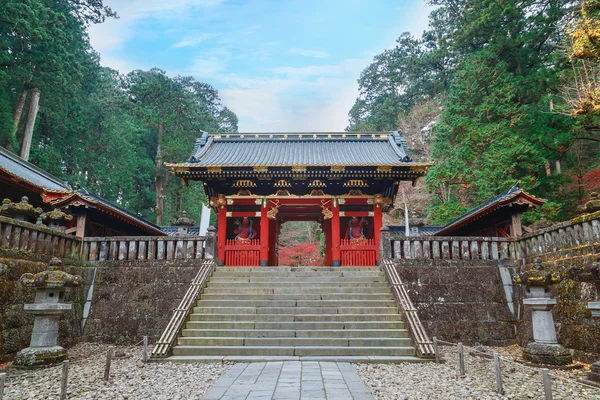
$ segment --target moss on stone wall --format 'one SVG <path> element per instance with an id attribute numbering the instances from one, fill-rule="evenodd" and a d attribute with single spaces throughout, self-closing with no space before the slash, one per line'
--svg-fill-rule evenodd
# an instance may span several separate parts
<path id="1" fill-rule="evenodd" d="M 481 260 L 466 261 L 460 260 L 395 260 L 396 267 L 404 283 L 415 306 L 419 312 L 419 316 L 428 334 L 447 341 L 469 344 L 506 345 L 515 343 L 515 319 L 509 310 L 504 292 L 497 261 Z"/>
<path id="2" fill-rule="evenodd" d="M 23 287 L 19 282 L 20 276 L 25 273 L 36 273 L 45 270 L 51 257 L 17 250 L 0 249 L 0 361 L 5 361 L 11 359 L 17 351 L 29 345 L 33 323 L 33 317 L 25 313 L 23 309 L 23 305 L 34 301 L 35 289 Z M 65 293 L 65 301 L 73 303 L 73 309 L 66 317 L 61 320 L 60 329 L 60 344 L 69 345 L 77 341 L 81 335 L 80 328 L 82 303 L 84 287 L 77 288 L 68 288 Z M 63 268 L 68 272 L 80 275 L 84 268 L 83 264 L 65 258 Z"/>
<path id="3" fill-rule="evenodd" d="M 552 287 L 552 291 L 557 301 L 557 305 L 554 309 L 553 313 L 559 341 L 562 345 L 578 352 L 581 358 L 591 360 L 597 357 L 600 352 L 600 322 L 591 318 L 591 313 L 587 306 L 587 302 L 594 300 L 596 295 L 594 286 L 589 283 L 576 282 L 567 278 L 567 271 L 574 266 L 582 266 L 586 263 L 590 262 L 590 258 L 597 259 L 598 254 L 588 254 L 571 258 L 566 257 L 560 259 L 542 262 L 543 268 L 551 272 L 558 273 L 563 277 L 563 281 Z M 518 335 L 519 344 L 525 345 L 532 340 L 531 315 L 530 310 L 525 310 L 519 324 Z M 528 264 L 524 269 L 530 268 Z"/>

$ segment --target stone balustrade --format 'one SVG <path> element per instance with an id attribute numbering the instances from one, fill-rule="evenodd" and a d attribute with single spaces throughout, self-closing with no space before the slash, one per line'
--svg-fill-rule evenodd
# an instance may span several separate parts
<path id="1" fill-rule="evenodd" d="M 133 261 L 136 260 L 145 260 L 149 261 L 156 260 L 195 259 L 213 258 L 207 254 L 206 236 L 188 236 L 174 237 L 170 236 L 158 237 L 126 237 L 97 237 L 85 238 L 83 241 L 82 260 L 86 261 L 125 260 Z"/>
<path id="2" fill-rule="evenodd" d="M 395 235 L 389 235 L 391 246 L 391 258 L 398 259 L 441 259 L 464 260 L 498 260 L 502 258 L 515 258 L 516 256 L 514 240 L 506 238 L 478 237 L 453 237 L 419 236 L 415 237 Z M 382 242 L 388 236 L 382 234 Z"/>
<path id="3" fill-rule="evenodd" d="M 80 249 L 81 239 L 47 227 L 45 225 L 35 224 L 6 217 L 0 215 L 0 248 L 48 255 L 59 257 L 77 257 Z"/>
<path id="4" fill-rule="evenodd" d="M 586 214 L 565 222 L 560 223 L 520 237 L 516 242 L 517 259 L 525 259 L 529 264 L 534 257 L 543 256 L 548 253 L 555 253 L 562 250 L 571 249 L 589 246 L 600 242 L 600 212 L 594 212 L 596 213 Z"/>

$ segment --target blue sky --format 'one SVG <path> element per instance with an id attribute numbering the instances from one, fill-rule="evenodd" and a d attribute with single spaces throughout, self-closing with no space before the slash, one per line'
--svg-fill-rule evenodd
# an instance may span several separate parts
<path id="1" fill-rule="evenodd" d="M 427 26 L 427 19 L 430 9 L 422 0 L 322 0 L 318 1 L 232 0 L 105 0 L 121 17 L 90 28 L 92 46 L 101 54 L 102 64 L 126 72 L 135 69 L 162 68 L 170 75 L 190 75 L 201 81 L 208 82 L 218 90 L 224 104 L 238 114 L 240 132 L 291 131 L 342 131 L 347 125 L 347 115 L 358 93 L 356 80 L 375 55 L 392 46 L 401 32 L 409 31 L 418 36 Z"/>

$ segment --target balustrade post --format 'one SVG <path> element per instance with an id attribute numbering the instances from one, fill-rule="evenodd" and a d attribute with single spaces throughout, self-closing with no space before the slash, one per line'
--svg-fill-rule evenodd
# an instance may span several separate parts
<path id="1" fill-rule="evenodd" d="M 207 230 L 205 246 L 205 259 L 214 259 L 217 254 L 217 232 L 215 227 L 211 225 Z"/>
<path id="2" fill-rule="evenodd" d="M 379 252 L 379 263 L 381 260 L 393 258 L 392 253 L 392 242 L 389 227 L 384 226 L 380 229 Z"/>

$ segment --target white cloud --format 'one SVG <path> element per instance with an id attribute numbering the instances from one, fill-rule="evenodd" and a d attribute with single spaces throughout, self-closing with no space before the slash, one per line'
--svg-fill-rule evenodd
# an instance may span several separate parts
<path id="1" fill-rule="evenodd" d="M 310 65 L 303 67 L 281 67 L 271 70 L 275 74 L 271 77 L 243 76 L 228 74 L 219 76 L 219 81 L 229 88 L 220 90 L 223 103 L 238 115 L 240 131 L 254 132 L 283 131 L 341 131 L 347 126 L 348 120 L 347 114 L 353 104 L 358 92 L 356 79 L 361 70 L 369 63 L 369 58 L 349 59 L 331 65 Z"/>
<path id="2" fill-rule="evenodd" d="M 178 18 L 191 8 L 195 7 L 210 8 L 222 4 L 225 0 L 108 0 L 103 2 L 119 14 L 119 19 L 110 19 L 101 24 L 89 26 L 89 33 L 90 41 L 94 49 L 101 54 L 101 64 L 116 68 L 114 65 L 126 65 L 127 61 L 117 55 L 118 51 L 122 49 L 123 44 L 135 36 L 134 26 L 137 21 L 147 17 L 162 18 Z M 140 65 L 134 68 L 142 68 Z"/>
<path id="3" fill-rule="evenodd" d="M 310 49 L 296 48 L 291 48 L 288 53 L 314 58 L 325 58 L 330 57 L 328 53 L 323 51 Z"/>
<path id="4" fill-rule="evenodd" d="M 189 35 L 185 38 L 174 44 L 173 47 L 175 48 L 192 47 L 218 36 L 218 34 L 202 33 L 196 33 L 198 34 Z"/>
<path id="5" fill-rule="evenodd" d="M 190 75 L 195 77 L 199 79 L 219 79 L 220 75 L 224 70 L 226 66 L 227 61 L 225 59 L 214 56 L 207 57 L 199 57 L 195 58 L 191 67 L 182 72 L 183 75 Z"/>

